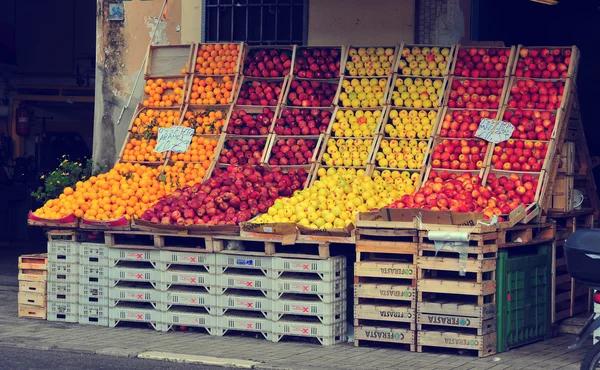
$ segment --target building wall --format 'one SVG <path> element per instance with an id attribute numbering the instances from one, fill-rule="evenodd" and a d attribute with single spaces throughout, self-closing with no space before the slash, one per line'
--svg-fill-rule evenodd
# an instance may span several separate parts
<path id="1" fill-rule="evenodd" d="M 419 0 L 417 6 L 416 15 L 418 28 L 417 33 L 417 42 L 423 44 L 451 44 L 464 42 L 470 39 L 470 16 L 471 0 Z"/>

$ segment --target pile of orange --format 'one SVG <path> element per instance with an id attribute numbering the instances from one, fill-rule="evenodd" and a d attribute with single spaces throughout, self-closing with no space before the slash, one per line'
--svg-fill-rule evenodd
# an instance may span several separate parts
<path id="1" fill-rule="evenodd" d="M 229 100 L 232 94 L 233 86 L 233 82 L 230 76 L 225 76 L 221 78 L 205 77 L 207 78 L 194 78 L 191 90 L 190 99 L 189 103 L 192 105 L 204 105 L 229 104 Z"/>
<path id="2" fill-rule="evenodd" d="M 162 153 L 158 153 L 153 150 L 157 146 L 157 142 L 155 138 L 148 139 L 140 136 L 134 135 L 125 146 L 122 157 L 123 161 L 136 162 L 156 162 L 162 159 Z"/>
<path id="3" fill-rule="evenodd" d="M 180 112 L 177 110 L 160 110 L 148 109 L 139 113 L 135 119 L 131 128 L 131 132 L 134 133 L 145 134 L 149 129 L 155 136 L 158 132 L 158 128 L 167 128 L 178 124 L 180 117 Z"/>
<path id="4" fill-rule="evenodd" d="M 184 90 L 185 83 L 184 79 L 174 80 L 166 80 L 161 78 L 155 79 L 157 80 L 148 79 L 144 88 L 146 98 L 143 102 L 143 107 L 169 107 L 183 104 L 183 97 L 185 94 L 185 88 Z"/>
<path id="5" fill-rule="evenodd" d="M 171 160 L 176 161 L 191 162 L 201 164 L 204 169 L 208 169 L 214 156 L 214 152 L 219 141 L 215 138 L 206 138 L 194 136 L 190 145 L 185 153 L 179 153 L 173 152 L 171 156 Z"/>
<path id="6" fill-rule="evenodd" d="M 195 69 L 196 73 L 202 75 L 216 75 L 235 74 L 237 71 L 237 66 L 240 44 L 202 44 L 197 53 Z"/>
<path id="7" fill-rule="evenodd" d="M 157 180 L 163 168 L 152 168 L 137 164 L 125 163 L 118 163 L 107 173 L 91 177 L 85 182 L 78 182 L 74 188 L 66 187 L 59 198 L 48 201 L 44 206 L 34 212 L 36 216 L 49 219 L 57 219 L 73 214 L 78 217 L 93 220 L 111 220 L 118 219 L 124 216 L 130 219 L 134 216 L 138 218 L 152 205 L 162 197 L 168 195 L 175 189 L 168 179 L 164 182 Z"/>
<path id="8" fill-rule="evenodd" d="M 181 161 L 178 161 L 170 165 L 165 166 L 165 171 L 164 175 L 169 186 L 168 190 L 170 195 L 176 188 L 180 188 L 186 186 L 192 186 L 197 183 L 201 182 L 206 173 L 208 168 L 199 163 L 185 163 Z"/>
<path id="9" fill-rule="evenodd" d="M 182 126 L 194 128 L 196 134 L 220 134 L 226 122 L 226 113 L 221 110 L 216 110 L 194 109 L 190 108 L 185 114 Z"/>

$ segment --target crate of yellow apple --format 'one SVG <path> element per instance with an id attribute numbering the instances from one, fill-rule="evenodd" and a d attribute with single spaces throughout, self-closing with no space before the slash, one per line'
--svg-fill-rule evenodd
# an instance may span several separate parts
<path id="1" fill-rule="evenodd" d="M 155 168 L 147 167 L 139 164 L 123 163 L 118 163 L 107 173 L 94 176 L 83 182 L 77 182 L 75 188 L 67 187 L 57 199 L 50 200 L 32 214 L 36 217 L 53 220 L 72 215 L 82 219 L 104 221 L 118 219 L 124 217 L 129 220 L 139 216 L 160 198 L 171 193 L 177 187 L 167 179 L 163 182 L 159 180 L 159 174 L 163 171 L 161 167 Z"/>

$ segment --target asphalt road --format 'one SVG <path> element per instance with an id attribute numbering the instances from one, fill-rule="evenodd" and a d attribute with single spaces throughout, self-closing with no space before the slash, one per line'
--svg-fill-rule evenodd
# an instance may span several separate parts
<path id="1" fill-rule="evenodd" d="M 145 370 L 212 370 L 233 369 L 231 368 L 209 366 L 193 364 L 184 364 L 161 361 L 132 358 L 73 353 L 74 352 L 20 349 L 0 346 L 0 369 L 23 370 L 46 370 L 50 369 L 55 370 L 107 369 Z"/>

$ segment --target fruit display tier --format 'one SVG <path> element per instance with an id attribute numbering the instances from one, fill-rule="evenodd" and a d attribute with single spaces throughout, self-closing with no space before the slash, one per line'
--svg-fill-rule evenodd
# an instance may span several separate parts
<path id="1" fill-rule="evenodd" d="M 392 46 L 359 46 L 351 45 L 347 46 L 347 51 L 343 66 L 342 74 L 346 76 L 359 77 L 381 77 L 390 76 L 393 74 L 397 59 L 402 48 L 403 44 Z"/>
<path id="2" fill-rule="evenodd" d="M 341 80 L 341 86 L 333 102 L 334 105 L 346 108 L 368 108 L 383 107 L 386 103 L 393 75 L 386 75 L 382 76 L 374 77 L 346 76 Z"/>
<path id="3" fill-rule="evenodd" d="M 345 46 L 297 46 L 296 55 L 294 66 L 293 75 L 300 78 L 313 79 L 338 80 L 343 73 L 344 69 L 343 63 L 346 59 L 346 54 L 349 49 Z"/>
<path id="4" fill-rule="evenodd" d="M 284 93 L 289 82 L 290 76 L 283 77 L 267 78 L 242 76 L 237 87 L 237 91 L 234 98 L 234 102 L 236 106 L 253 106 L 270 107 L 274 109 L 280 106 L 284 100 Z"/>
<path id="5" fill-rule="evenodd" d="M 294 64 L 296 60 L 297 45 L 277 46 L 252 46 L 245 43 L 242 71 L 242 75 L 246 77 L 260 78 L 264 79 L 279 78 L 293 75 L 294 68 Z"/>
<path id="6" fill-rule="evenodd" d="M 246 43 L 241 42 L 239 43 L 200 43 L 194 44 L 194 53 L 190 65 L 190 72 L 194 77 L 207 76 L 233 76 L 240 75 Z"/>
<path id="7" fill-rule="evenodd" d="M 395 108 L 413 109 L 428 109 L 435 110 L 441 107 L 445 99 L 445 93 L 447 89 L 448 81 L 448 77 L 435 78 L 429 77 L 417 77 L 405 76 L 398 74 L 394 74 L 389 91 L 386 103 Z"/>
<path id="8" fill-rule="evenodd" d="M 393 72 L 406 77 L 443 78 L 449 75 L 454 57 L 456 45 L 416 45 L 404 44 L 396 62 Z"/>
<path id="9" fill-rule="evenodd" d="M 504 78 L 510 76 L 510 72 L 516 56 L 516 47 L 478 46 L 470 46 L 458 45 L 456 48 L 455 57 L 450 74 L 456 76 L 471 78 Z"/>
<path id="10" fill-rule="evenodd" d="M 518 45 L 516 52 L 516 61 L 513 65 L 511 75 L 518 77 L 551 79 L 549 78 L 569 78 L 574 81 L 576 81 L 578 69 L 578 63 L 580 56 L 580 52 L 576 46 L 550 46 L 546 47 L 542 46 L 531 46 Z"/>

